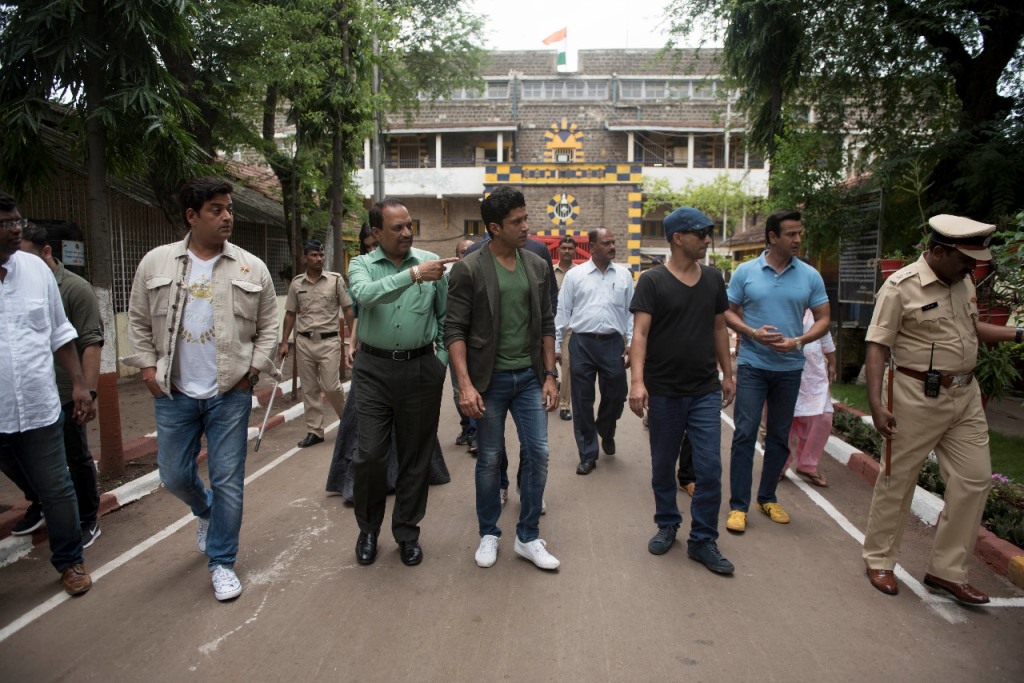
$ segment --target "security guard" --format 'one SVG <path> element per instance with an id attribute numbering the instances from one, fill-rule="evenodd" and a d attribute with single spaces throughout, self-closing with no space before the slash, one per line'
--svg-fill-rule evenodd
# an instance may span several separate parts
<path id="1" fill-rule="evenodd" d="M 343 279 L 339 273 L 324 271 L 324 253 L 322 244 L 317 240 L 312 240 L 304 246 L 306 271 L 291 280 L 286 300 L 283 335 L 278 354 L 281 361 L 287 356 L 289 337 L 298 317 L 295 345 L 308 434 L 296 445 L 303 448 L 324 442 L 322 390 L 340 418 L 344 408 L 344 392 L 340 382 L 343 330 L 340 326 L 339 311 L 343 311 L 345 324 L 351 329 L 353 322 L 352 302 Z"/>
<path id="2" fill-rule="evenodd" d="M 961 603 L 978 605 L 990 602 L 986 594 L 967 583 L 967 561 L 973 549 L 991 482 L 988 429 L 977 381 L 973 377 L 979 342 L 1021 341 L 1023 331 L 978 322 L 975 285 L 969 276 L 977 260 L 991 260 L 988 244 L 995 226 L 952 215 L 939 215 L 930 219 L 931 235 L 927 249 L 917 261 L 896 272 L 880 287 L 867 337 L 866 367 L 868 395 L 874 425 L 891 443 L 891 475 L 882 472 L 876 480 L 863 550 L 867 576 L 874 587 L 887 595 L 899 592 L 894 572 L 920 467 L 933 448 L 946 485 L 945 505 L 938 522 L 932 553 L 923 583 L 931 589 L 946 592 Z M 892 408 L 882 402 L 883 372 L 891 354 L 894 363 Z"/>

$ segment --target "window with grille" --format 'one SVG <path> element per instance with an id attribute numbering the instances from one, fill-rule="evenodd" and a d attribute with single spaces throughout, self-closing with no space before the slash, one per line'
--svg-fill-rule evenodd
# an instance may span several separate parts
<path id="1" fill-rule="evenodd" d="M 641 223 L 641 235 L 645 238 L 664 238 L 664 233 L 663 220 L 659 219 L 643 219 Z"/>
<path id="2" fill-rule="evenodd" d="M 553 150 L 553 158 L 556 163 L 572 163 L 574 160 L 575 150 L 568 148 L 557 148 Z"/>
<path id="3" fill-rule="evenodd" d="M 485 235 L 485 228 L 482 220 L 464 220 L 464 236 L 469 237 L 475 237 Z"/>

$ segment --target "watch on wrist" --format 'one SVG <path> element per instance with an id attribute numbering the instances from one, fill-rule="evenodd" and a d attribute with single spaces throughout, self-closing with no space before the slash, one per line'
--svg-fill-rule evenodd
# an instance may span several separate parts
<path id="1" fill-rule="evenodd" d="M 259 372 L 250 372 L 245 375 L 245 379 L 249 382 L 252 387 L 256 386 L 259 380 Z"/>
<path id="2" fill-rule="evenodd" d="M 89 394 L 90 394 L 92 400 L 94 401 L 96 400 L 98 395 L 96 391 L 94 390 L 89 390 Z"/>
<path id="3" fill-rule="evenodd" d="M 795 338 L 794 337 L 795 346 L 795 350 L 800 351 L 801 351 L 804 345 L 804 344 L 799 337 Z"/>
<path id="4" fill-rule="evenodd" d="M 557 379 L 558 376 L 556 371 L 553 369 L 547 369 L 543 371 L 543 375 L 546 377 L 551 377 Z"/>

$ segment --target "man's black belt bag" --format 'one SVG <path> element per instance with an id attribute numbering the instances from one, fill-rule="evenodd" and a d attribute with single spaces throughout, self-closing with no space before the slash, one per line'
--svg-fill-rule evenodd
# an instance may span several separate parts
<path id="1" fill-rule="evenodd" d="M 404 350 L 384 350 L 361 343 L 360 348 L 362 351 L 374 356 L 399 361 L 405 361 L 410 360 L 434 351 L 433 345 L 427 345 L 420 348 L 406 351 Z"/>

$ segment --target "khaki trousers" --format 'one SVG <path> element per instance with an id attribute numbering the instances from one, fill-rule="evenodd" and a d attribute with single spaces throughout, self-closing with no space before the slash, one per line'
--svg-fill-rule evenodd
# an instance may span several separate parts
<path id="1" fill-rule="evenodd" d="M 561 350 L 561 358 L 559 374 L 559 385 L 558 406 L 559 410 L 571 410 L 571 381 L 570 360 L 569 341 L 572 335 L 572 331 L 568 329 L 562 341 Z"/>
<path id="2" fill-rule="evenodd" d="M 941 474 L 946 483 L 945 506 L 939 518 L 927 572 L 939 578 L 956 583 L 967 582 L 967 561 L 973 550 L 991 483 L 988 426 L 982 407 L 977 381 L 965 387 L 942 389 L 938 398 L 926 398 L 923 392 L 923 382 L 896 372 L 894 376 L 894 413 L 898 432 L 892 442 L 891 474 L 888 486 L 885 481 L 884 454 L 880 472 L 874 488 L 863 550 L 864 560 L 868 568 L 892 570 L 898 561 L 901 541 L 909 517 L 911 504 L 920 469 L 930 451 L 935 450 Z"/>
<path id="3" fill-rule="evenodd" d="M 340 366 L 342 350 L 341 341 L 337 336 L 316 341 L 297 334 L 295 344 L 299 378 L 300 377 L 307 430 L 321 438 L 324 436 L 324 416 L 321 391 L 325 394 L 339 418 L 343 413 L 345 401 L 344 393 L 340 379 Z"/>

